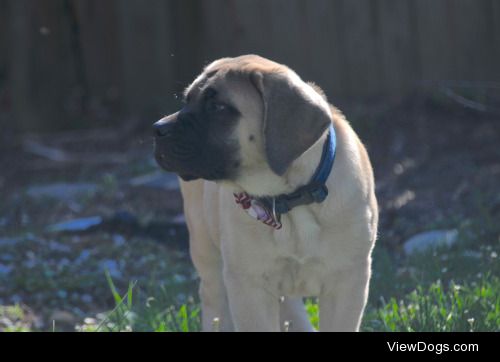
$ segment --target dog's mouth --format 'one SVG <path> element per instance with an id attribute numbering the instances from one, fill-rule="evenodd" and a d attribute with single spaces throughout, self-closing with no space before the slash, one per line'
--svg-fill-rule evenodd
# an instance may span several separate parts
<path id="1" fill-rule="evenodd" d="M 225 149 L 200 145 L 202 141 L 194 140 L 185 140 L 178 137 L 175 141 L 166 142 L 166 140 L 155 140 L 154 149 L 154 155 L 157 163 L 164 171 L 176 173 L 182 180 L 187 181 L 202 179 L 212 181 L 231 179 L 236 171 L 239 163 L 232 160 L 234 153 L 229 149 Z M 228 165 L 234 165 L 229 168 Z"/>
<path id="2" fill-rule="evenodd" d="M 200 177 L 191 172 L 180 171 L 174 166 L 170 163 L 168 161 L 164 154 L 160 153 L 156 153 L 155 157 L 157 163 L 164 171 L 176 173 L 179 176 L 185 181 L 189 181 L 197 179 L 201 178 Z"/>
<path id="3" fill-rule="evenodd" d="M 164 170 L 170 172 L 175 172 L 174 169 L 170 163 L 169 163 L 167 158 L 164 153 L 160 152 L 157 150 L 155 151 L 155 155 L 156 163 Z"/>
<path id="4" fill-rule="evenodd" d="M 175 173 L 185 181 L 190 181 L 202 178 L 202 177 L 198 175 L 194 172 L 190 170 L 186 170 L 185 167 L 181 167 L 178 163 L 168 158 L 164 150 L 156 149 L 155 154 L 156 163 L 165 171 Z"/>
<path id="5" fill-rule="evenodd" d="M 187 181 L 191 181 L 201 179 L 212 181 L 227 179 L 228 177 L 226 173 L 223 169 L 218 169 L 216 168 L 209 171 L 208 170 L 200 171 L 193 170 L 184 168 L 181 169 L 176 167 L 171 166 L 170 164 L 157 159 L 157 164 L 164 170 L 168 172 L 172 172 L 178 175 L 182 180 Z"/>
<path id="6" fill-rule="evenodd" d="M 181 179 L 185 181 L 190 181 L 198 179 L 200 179 L 201 178 L 195 175 L 189 174 L 179 174 L 179 177 L 183 178 Z"/>

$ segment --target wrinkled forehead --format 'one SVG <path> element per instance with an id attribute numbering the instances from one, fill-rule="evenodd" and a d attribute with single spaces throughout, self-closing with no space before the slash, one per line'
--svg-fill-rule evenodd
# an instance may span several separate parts
<path id="1" fill-rule="evenodd" d="M 207 86 L 210 79 L 204 71 L 202 74 L 201 74 L 185 89 L 183 94 L 185 99 L 189 100 L 190 99 L 196 99 L 202 92 L 206 86 Z"/>
<path id="2" fill-rule="evenodd" d="M 255 102 L 261 99 L 260 94 L 250 80 L 250 73 L 236 69 L 219 69 L 213 70 L 207 69 L 194 80 L 186 89 L 184 93 L 185 99 L 195 101 L 200 99 L 205 91 L 209 88 L 216 92 L 218 100 L 232 105 L 239 109 L 243 109 L 254 105 Z"/>
<path id="3" fill-rule="evenodd" d="M 236 87 L 241 86 L 245 87 L 250 85 L 250 76 L 252 73 L 259 72 L 263 74 L 279 72 L 280 73 L 290 73 L 291 71 L 288 67 L 257 55 L 250 54 L 232 58 L 222 58 L 217 60 L 206 66 L 204 70 L 185 91 L 185 95 L 195 96 L 210 84 L 215 85 L 220 85 L 225 82 L 232 87 Z"/>

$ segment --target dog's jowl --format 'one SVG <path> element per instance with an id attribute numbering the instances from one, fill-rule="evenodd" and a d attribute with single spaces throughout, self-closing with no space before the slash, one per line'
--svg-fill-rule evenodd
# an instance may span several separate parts
<path id="1" fill-rule="evenodd" d="M 371 252 L 376 238 L 378 215 L 372 168 L 366 150 L 342 114 L 328 102 L 322 90 L 314 84 L 305 82 L 290 68 L 255 55 L 247 55 L 234 58 L 222 58 L 208 65 L 186 90 L 184 96 L 185 105 L 181 110 L 155 123 L 155 157 L 161 167 L 180 176 L 186 218 L 190 235 L 190 251 L 193 262 L 200 276 L 200 295 L 204 330 L 212 331 L 214 320 L 218 320 L 218 329 L 232 331 L 281 331 L 285 325 L 292 331 L 313 331 L 301 298 L 316 295 L 319 299 L 320 331 L 355 331 L 359 328 L 368 293 L 371 267 Z"/>

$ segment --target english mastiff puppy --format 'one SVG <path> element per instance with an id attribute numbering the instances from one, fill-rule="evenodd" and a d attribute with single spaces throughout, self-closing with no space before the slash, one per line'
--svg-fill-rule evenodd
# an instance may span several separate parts
<path id="1" fill-rule="evenodd" d="M 202 305 L 203 330 L 209 331 L 215 328 L 224 331 L 313 331 L 303 304 L 303 297 L 316 295 L 319 299 L 319 330 L 324 331 L 358 331 L 367 299 L 371 268 L 371 253 L 376 239 L 378 215 L 372 168 L 365 148 L 342 114 L 330 104 L 321 89 L 313 84 L 304 82 L 295 72 L 286 66 L 255 55 L 219 59 L 208 65 L 185 91 L 185 105 L 181 110 L 155 123 L 155 156 L 160 167 L 180 175 L 185 214 L 190 235 L 190 254 L 201 279 L 199 291 Z"/>

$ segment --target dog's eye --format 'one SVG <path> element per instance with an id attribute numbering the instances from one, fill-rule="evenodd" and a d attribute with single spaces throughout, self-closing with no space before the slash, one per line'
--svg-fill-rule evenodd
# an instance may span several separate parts
<path id="1" fill-rule="evenodd" d="M 218 102 L 212 101 L 211 101 L 208 106 L 210 111 L 215 113 L 219 113 L 224 112 L 227 110 L 228 110 L 228 106 L 226 104 Z"/>
<path id="2" fill-rule="evenodd" d="M 224 104 L 220 103 L 215 103 L 213 106 L 214 110 L 217 112 L 221 112 L 226 110 L 227 108 L 228 107 Z"/>

